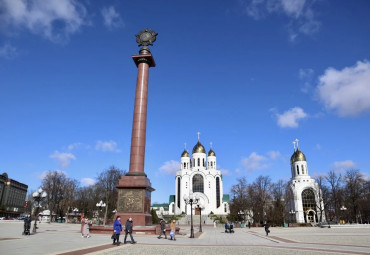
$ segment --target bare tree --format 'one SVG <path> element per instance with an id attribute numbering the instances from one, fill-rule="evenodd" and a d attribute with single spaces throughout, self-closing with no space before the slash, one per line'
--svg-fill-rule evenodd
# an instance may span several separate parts
<path id="1" fill-rule="evenodd" d="M 286 209 L 285 211 L 287 201 L 285 199 L 285 194 L 287 186 L 287 182 L 282 180 L 278 180 L 276 183 L 272 183 L 271 188 L 271 193 L 273 201 L 272 206 L 270 206 L 269 216 L 270 220 L 273 224 L 282 225 L 284 222 L 285 217 L 286 219 Z"/>
<path id="2" fill-rule="evenodd" d="M 350 210 L 350 216 L 357 224 L 358 222 L 359 204 L 360 200 L 363 196 L 364 187 L 365 181 L 363 176 L 360 172 L 359 170 L 351 169 L 352 170 L 347 170 L 344 180 L 346 184 L 345 187 L 345 192 L 347 204 Z"/>
<path id="3" fill-rule="evenodd" d="M 329 201 L 329 189 L 325 184 L 327 177 L 322 175 L 318 175 L 320 176 L 315 177 L 316 182 L 318 185 L 318 189 L 315 189 L 315 194 L 318 199 L 317 203 L 316 201 L 317 207 L 317 208 L 320 212 L 320 217 L 319 222 L 322 223 L 323 221 L 323 215 L 325 212 L 326 216 L 326 217 L 328 221 L 327 214 L 327 209 Z"/>
<path id="4" fill-rule="evenodd" d="M 326 210 L 329 214 L 330 215 L 334 214 L 336 218 L 337 219 L 338 219 L 339 211 L 343 199 L 342 197 L 343 191 L 342 193 L 343 180 L 342 175 L 337 173 L 333 170 L 329 171 L 329 172 L 325 178 L 328 185 L 328 195 L 327 206 Z"/>
<path id="5" fill-rule="evenodd" d="M 117 201 L 118 197 L 118 190 L 114 187 L 118 184 L 120 177 L 126 174 L 126 170 L 121 170 L 115 167 L 116 166 L 112 166 L 108 169 L 103 171 L 99 174 L 97 179 L 98 181 L 96 185 L 103 191 L 103 197 L 102 197 L 105 201 L 106 205 L 105 210 L 105 215 L 103 225 L 105 225 L 105 221 L 107 217 L 108 209 L 109 208 L 116 208 Z M 111 215 L 111 211 L 109 214 Z"/>
<path id="6" fill-rule="evenodd" d="M 245 219 L 240 219 L 241 215 L 239 213 L 241 210 L 244 214 L 249 212 L 247 211 L 248 207 L 247 202 L 248 190 L 248 186 L 246 177 L 242 177 L 242 178 L 237 179 L 237 184 L 233 185 L 231 189 L 232 200 L 230 206 L 230 218 L 232 219 L 243 220 Z"/>
<path id="7" fill-rule="evenodd" d="M 260 175 L 262 176 L 258 176 L 256 180 L 250 185 L 248 191 L 250 204 L 253 210 L 253 218 L 258 222 L 262 222 L 266 220 L 267 210 L 267 203 L 271 201 L 271 178 L 268 176 L 264 176 Z"/>

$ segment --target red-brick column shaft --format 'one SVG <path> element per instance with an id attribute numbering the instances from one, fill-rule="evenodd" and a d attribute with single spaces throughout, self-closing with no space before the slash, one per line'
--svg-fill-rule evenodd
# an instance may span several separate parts
<path id="1" fill-rule="evenodd" d="M 131 143 L 130 164 L 129 171 L 128 175 L 145 175 L 144 169 L 145 155 L 146 131 L 147 109 L 148 90 L 149 68 L 155 65 L 151 54 L 146 55 L 139 55 L 133 56 L 133 58 L 138 67 L 136 90 L 135 100 L 133 121 Z"/>

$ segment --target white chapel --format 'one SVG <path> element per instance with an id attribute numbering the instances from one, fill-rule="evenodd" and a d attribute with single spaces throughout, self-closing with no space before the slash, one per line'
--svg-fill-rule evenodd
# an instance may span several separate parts
<path id="1" fill-rule="evenodd" d="M 229 212 L 229 195 L 223 193 L 223 183 L 221 171 L 217 170 L 216 155 L 212 148 L 212 142 L 210 149 L 207 153 L 199 138 L 200 133 L 198 131 L 198 142 L 193 148 L 191 158 L 186 148 L 186 146 L 181 156 L 181 169 L 176 173 L 175 182 L 175 195 L 170 203 L 169 208 L 170 214 L 181 214 L 183 211 L 186 215 L 190 215 L 190 205 L 186 205 L 183 197 L 192 193 L 198 196 L 201 204 L 205 207 L 200 212 L 205 215 L 212 213 L 219 215 L 227 215 Z M 193 214 L 198 214 L 197 209 L 193 207 Z"/>
<path id="2" fill-rule="evenodd" d="M 309 176 L 308 171 L 306 158 L 302 151 L 301 152 L 298 146 L 298 138 L 293 142 L 294 146 L 294 152 L 291 158 L 291 174 L 292 176 L 288 186 L 289 186 L 288 190 L 290 193 L 290 203 L 288 203 L 287 211 L 291 214 L 293 221 L 297 223 L 318 223 L 321 215 L 319 211 L 323 211 L 322 220 L 324 223 L 325 219 L 325 214 L 323 210 L 322 194 L 319 186 L 315 180 Z"/>

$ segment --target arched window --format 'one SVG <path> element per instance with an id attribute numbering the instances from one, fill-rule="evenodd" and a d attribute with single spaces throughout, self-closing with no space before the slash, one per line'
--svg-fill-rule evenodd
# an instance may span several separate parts
<path id="1" fill-rule="evenodd" d="M 228 205 L 224 204 L 224 211 L 226 214 L 227 210 L 227 206 Z"/>
<path id="2" fill-rule="evenodd" d="M 302 193 L 302 199 L 303 211 L 305 215 L 305 217 L 308 210 L 312 210 L 316 212 L 316 206 L 315 195 L 312 189 L 305 189 Z M 306 221 L 306 217 L 305 218 Z"/>
<path id="3" fill-rule="evenodd" d="M 200 174 L 195 174 L 193 177 L 193 193 L 195 192 L 199 192 L 204 193 L 204 183 L 203 176 Z"/>
<path id="4" fill-rule="evenodd" d="M 220 205 L 220 181 L 219 177 L 216 177 L 216 203 L 217 209 Z"/>
<path id="5" fill-rule="evenodd" d="M 211 167 L 213 167 L 213 162 L 211 160 Z"/>
<path id="6" fill-rule="evenodd" d="M 203 167 L 205 167 L 205 159 L 203 157 Z"/>
<path id="7" fill-rule="evenodd" d="M 184 170 L 186 167 L 186 163 L 184 161 Z"/>
<path id="8" fill-rule="evenodd" d="M 177 195 L 177 205 L 179 209 L 180 207 L 180 203 L 181 195 L 180 191 L 181 193 L 181 181 L 179 176 L 178 178 L 178 184 L 177 182 L 178 187 L 176 188 L 178 188 Z"/>
<path id="9" fill-rule="evenodd" d="M 299 176 L 299 166 L 297 164 L 297 173 Z"/>
<path id="10" fill-rule="evenodd" d="M 198 160 L 198 166 L 200 166 L 200 158 L 198 158 L 197 162 Z"/>
<path id="11" fill-rule="evenodd" d="M 304 165 L 301 165 L 302 174 L 304 174 Z"/>

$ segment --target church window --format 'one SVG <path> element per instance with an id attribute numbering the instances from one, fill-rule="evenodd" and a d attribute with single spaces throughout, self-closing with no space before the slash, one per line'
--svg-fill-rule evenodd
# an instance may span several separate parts
<path id="1" fill-rule="evenodd" d="M 213 162 L 211 160 L 211 167 L 213 167 Z"/>
<path id="2" fill-rule="evenodd" d="M 226 214 L 227 210 L 227 206 L 228 205 L 224 204 L 224 211 Z"/>
<path id="3" fill-rule="evenodd" d="M 304 166 L 302 165 L 301 164 L 302 174 L 304 174 Z"/>
<path id="4" fill-rule="evenodd" d="M 186 163 L 184 161 L 184 170 L 186 167 Z"/>
<path id="5" fill-rule="evenodd" d="M 200 158 L 198 158 L 198 166 L 200 166 Z"/>
<path id="6" fill-rule="evenodd" d="M 203 167 L 205 167 L 205 159 L 203 157 Z"/>
<path id="7" fill-rule="evenodd" d="M 177 193 L 177 205 L 179 209 L 180 207 L 180 203 L 181 195 L 180 191 L 181 193 L 181 182 L 180 178 L 178 178 L 178 182 L 177 184 L 178 188 Z"/>
<path id="8" fill-rule="evenodd" d="M 203 176 L 200 174 L 195 174 L 193 177 L 193 193 L 197 192 L 204 193 L 204 183 Z"/>
<path id="9" fill-rule="evenodd" d="M 209 188 L 211 188 L 211 183 L 209 181 Z"/>
<path id="10" fill-rule="evenodd" d="M 306 216 L 306 212 L 309 210 L 312 210 L 316 212 L 316 204 L 315 197 L 314 193 L 312 189 L 305 189 L 302 193 L 302 200 L 303 210 Z M 305 218 L 306 220 L 306 217 Z"/>
<path id="11" fill-rule="evenodd" d="M 175 212 L 174 205 L 173 203 L 172 205 L 172 213 L 174 213 Z"/>
<path id="12" fill-rule="evenodd" d="M 220 178 L 218 177 L 216 177 L 216 203 L 217 209 L 220 205 Z"/>
<path id="13" fill-rule="evenodd" d="M 299 166 L 297 164 L 297 173 L 299 176 Z"/>

